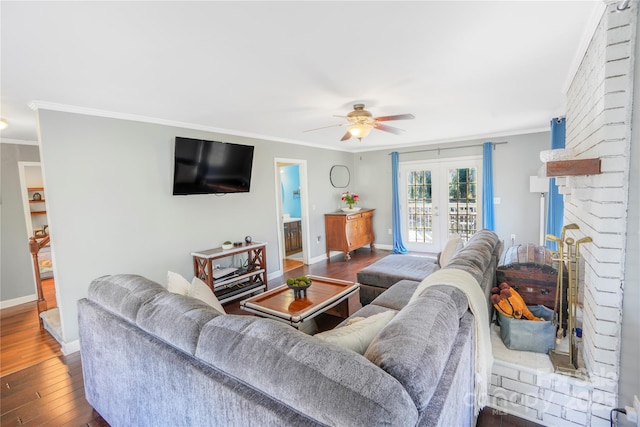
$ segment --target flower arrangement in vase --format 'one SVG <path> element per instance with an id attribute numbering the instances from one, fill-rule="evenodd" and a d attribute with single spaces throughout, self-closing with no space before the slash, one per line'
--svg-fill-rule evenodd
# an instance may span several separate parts
<path id="1" fill-rule="evenodd" d="M 343 210 L 348 211 L 360 210 L 359 209 L 361 208 L 354 208 L 354 205 L 359 201 L 359 197 L 357 193 L 351 193 L 347 191 L 347 192 L 342 193 L 341 198 L 341 200 L 345 202 L 347 204 L 347 208 L 343 208 Z"/>

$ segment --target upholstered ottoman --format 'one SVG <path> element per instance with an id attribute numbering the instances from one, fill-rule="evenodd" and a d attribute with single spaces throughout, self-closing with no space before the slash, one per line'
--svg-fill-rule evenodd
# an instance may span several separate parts
<path id="1" fill-rule="evenodd" d="M 368 304 L 383 292 L 396 283 L 402 280 L 410 280 L 419 282 L 433 272 L 440 268 L 433 257 L 420 256 L 405 254 L 392 254 L 357 272 L 357 280 L 360 284 L 360 300 L 363 305 Z"/>

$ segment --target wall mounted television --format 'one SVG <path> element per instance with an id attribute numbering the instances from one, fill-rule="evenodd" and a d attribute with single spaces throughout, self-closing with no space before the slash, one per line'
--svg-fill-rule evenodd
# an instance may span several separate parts
<path id="1" fill-rule="evenodd" d="M 249 192 L 250 188 L 254 147 L 245 145 L 180 137 L 175 138 L 173 195 L 206 194 L 216 194 Z"/>

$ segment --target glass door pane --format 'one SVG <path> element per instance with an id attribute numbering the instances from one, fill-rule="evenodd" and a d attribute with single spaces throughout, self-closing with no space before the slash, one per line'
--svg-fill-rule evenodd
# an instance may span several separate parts
<path id="1" fill-rule="evenodd" d="M 409 243 L 422 243 L 433 244 L 433 213 L 432 172 L 429 170 L 412 170 L 407 173 L 406 183 L 407 215 L 407 235 Z"/>
<path id="2" fill-rule="evenodd" d="M 478 187 L 477 176 L 478 176 L 476 168 L 448 168 L 448 187 L 449 191 L 448 212 L 448 235 L 459 234 L 465 242 L 477 231 Z"/>

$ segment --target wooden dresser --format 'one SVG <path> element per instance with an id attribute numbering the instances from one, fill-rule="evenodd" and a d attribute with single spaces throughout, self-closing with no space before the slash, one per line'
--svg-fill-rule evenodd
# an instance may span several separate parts
<path id="1" fill-rule="evenodd" d="M 325 214 L 326 251 L 328 260 L 330 257 L 330 251 L 335 250 L 340 251 L 344 253 L 344 258 L 347 262 L 350 258 L 349 252 L 361 247 L 368 245 L 374 250 L 374 242 L 373 219 L 374 209 L 361 209 L 360 211 L 354 212 L 345 212 L 339 211 L 331 213 Z"/>

